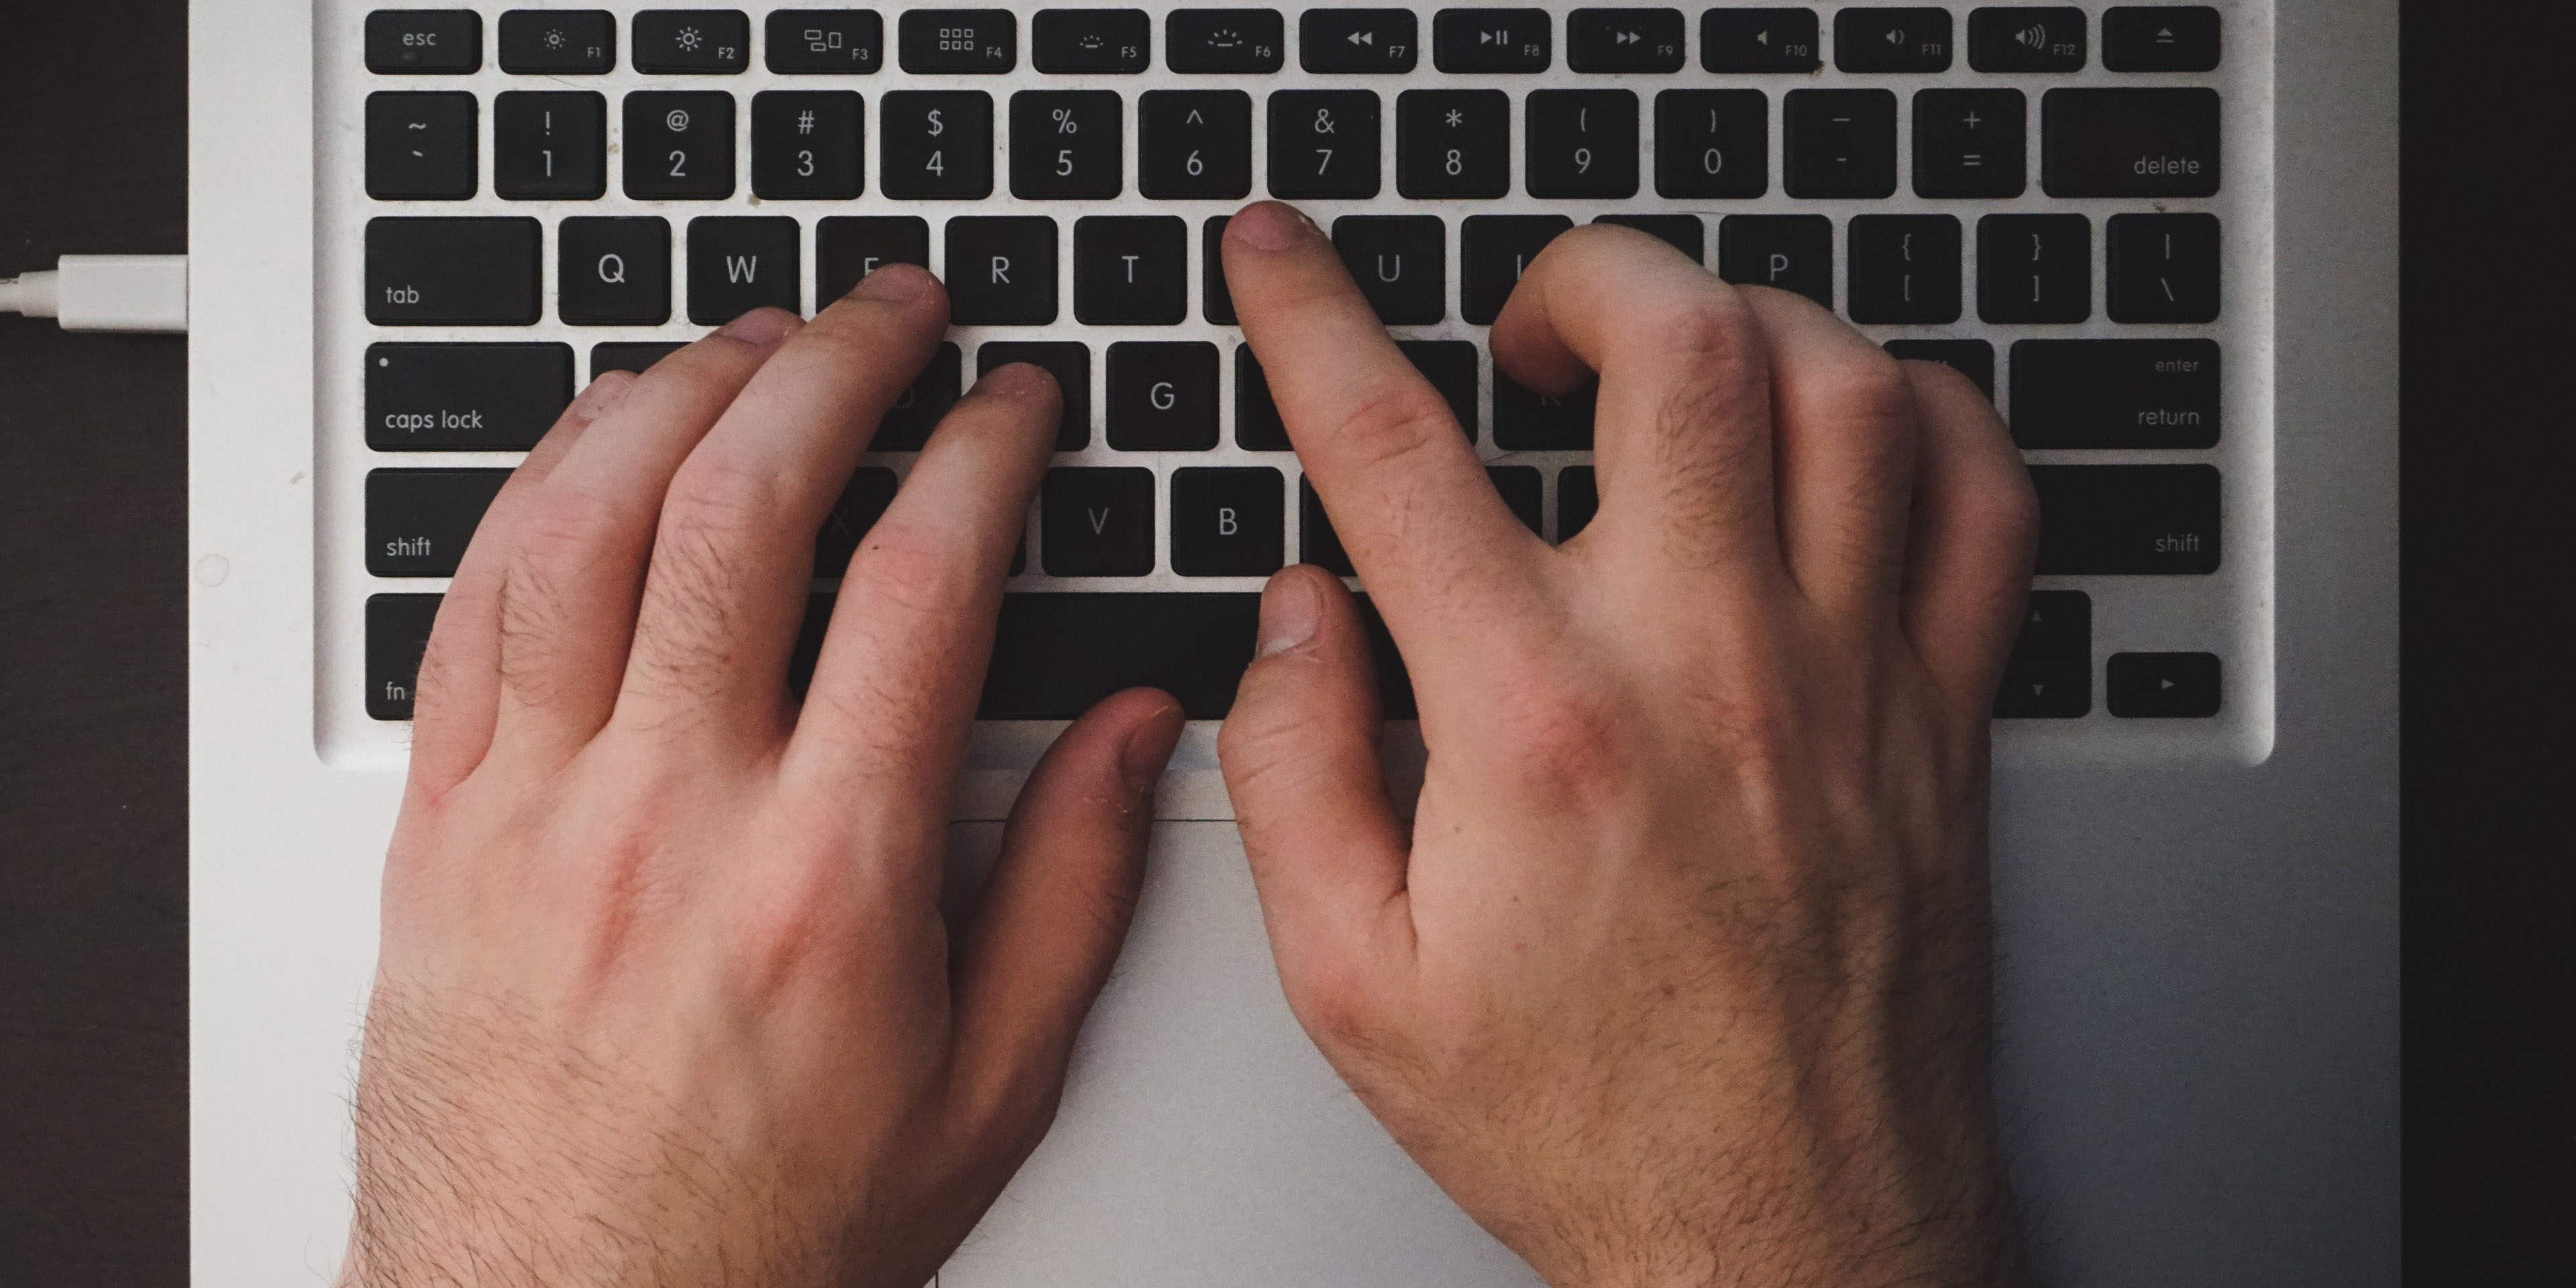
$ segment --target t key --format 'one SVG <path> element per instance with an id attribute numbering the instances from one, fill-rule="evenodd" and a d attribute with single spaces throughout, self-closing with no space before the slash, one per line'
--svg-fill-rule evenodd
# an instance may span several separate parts
<path id="1" fill-rule="evenodd" d="M 1179 216 L 1091 216 L 1076 221 L 1074 239 L 1075 313 L 1078 321 L 1090 325 L 1172 325 L 1185 320 L 1188 281 L 1186 266 L 1187 223 Z"/>

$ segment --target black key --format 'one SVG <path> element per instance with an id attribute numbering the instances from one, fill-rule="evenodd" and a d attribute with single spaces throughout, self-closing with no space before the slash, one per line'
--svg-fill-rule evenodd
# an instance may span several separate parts
<path id="1" fill-rule="evenodd" d="M 495 194 L 507 199 L 597 199 L 606 193 L 606 100 L 597 92 L 505 92 L 494 97 L 493 182 Z"/>
<path id="2" fill-rule="evenodd" d="M 417 675 L 443 596 L 436 594 L 383 594 L 370 596 L 366 604 L 365 705 L 370 718 L 382 721 L 403 721 L 412 719 Z"/>
<path id="3" fill-rule="evenodd" d="M 377 343 L 368 348 L 365 361 L 364 417 L 367 446 L 377 451 L 523 451 L 533 446 L 561 415 L 573 396 L 573 354 L 569 345 L 554 343 L 461 344 Z"/>
<path id="4" fill-rule="evenodd" d="M 818 310 L 840 299 L 869 274 L 885 263 L 907 263 L 929 268 L 929 236 L 927 222 L 919 216 L 828 217 L 819 223 L 816 234 L 817 281 L 816 298 Z"/>
<path id="5" fill-rule="evenodd" d="M 1317 566 L 1344 577 L 1356 576 L 1355 569 L 1309 478 L 1301 475 L 1299 482 L 1300 504 L 1300 562 Z"/>
<path id="6" fill-rule="evenodd" d="M 2091 266 L 2090 221 L 2085 215 L 1990 215 L 1979 220 L 1979 315 L 1985 321 L 2003 323 L 2069 323 L 2085 321 L 2091 315 Z"/>
<path id="7" fill-rule="evenodd" d="M 1268 106 L 1269 186 L 1272 196 L 1282 198 L 1372 198 L 1379 192 L 1379 100 L 1372 91 L 1278 91 L 1270 95 Z"/>
<path id="8" fill-rule="evenodd" d="M 762 199 L 849 199 L 859 196 L 863 190 L 864 108 L 856 91 L 771 91 L 755 94 L 752 105 L 752 189 Z"/>
<path id="9" fill-rule="evenodd" d="M 1049 9 L 1036 14 L 1032 28 L 1032 63 L 1039 72 L 1049 74 L 1132 74 L 1146 71 L 1150 64 L 1150 22 L 1146 12 L 1136 9 Z"/>
<path id="10" fill-rule="evenodd" d="M 2217 320 L 2221 306 L 2221 243 L 2219 218 L 2211 214 L 2122 214 L 2106 220 L 2106 314 L 2119 323 L 2205 323 Z"/>
<path id="11" fill-rule="evenodd" d="M 593 345 L 590 354 L 590 378 L 594 380 L 609 371 L 643 372 L 668 355 L 686 347 L 683 342 L 606 342 Z"/>
<path id="12" fill-rule="evenodd" d="M 1125 342 L 1109 345 L 1106 368 L 1106 442 L 1119 451 L 1194 451 L 1214 449 L 1219 439 L 1217 400 L 1217 349 L 1211 342 Z"/>
<path id="13" fill-rule="evenodd" d="M 1103 698 L 1127 688 L 1151 685 L 1175 696 L 1190 720 L 1220 720 L 1231 707 L 1239 680 L 1251 660 L 1258 630 L 1258 593 L 1016 593 L 1004 595 L 977 718 L 988 720 L 1066 720 L 1076 717 Z"/>
<path id="14" fill-rule="evenodd" d="M 1306 72 L 1322 74 L 1394 74 L 1414 71 L 1419 57 L 1418 21 L 1411 9 L 1312 9 L 1300 14 L 1300 64 Z"/>
<path id="15" fill-rule="evenodd" d="M 624 192 L 634 199 L 725 199 L 735 191 L 734 100 L 729 93 L 713 91 L 684 92 L 639 92 L 627 94 L 623 103 Z"/>
<path id="16" fill-rule="evenodd" d="M 1833 308 L 1833 230 L 1830 218 L 1819 215 L 1735 215 L 1721 220 L 1718 275 L 1733 284 L 1769 286 L 1806 295 L 1828 309 Z"/>
<path id="17" fill-rule="evenodd" d="M 2204 339 L 2165 340 L 2024 340 L 2013 344 L 2011 426 L 2016 442 L 2024 448 L 2207 448 L 2217 445 L 2221 429 L 2221 350 L 2215 341 Z"/>
<path id="18" fill-rule="evenodd" d="M 1901 360 L 1919 360 L 1943 363 L 1967 376 L 1991 401 L 1995 388 L 1995 355 L 1992 343 L 1985 340 L 1942 340 L 1900 339 L 1888 341 L 1884 347 L 1892 356 Z"/>
<path id="19" fill-rule="evenodd" d="M 2215 654 L 2196 652 L 2146 653 L 2115 653 L 2108 659 L 2106 692 L 2108 709 L 2115 718 L 2210 718 L 2219 714 L 2222 705 L 2221 662 Z"/>
<path id="20" fill-rule="evenodd" d="M 1489 466 L 1486 470 L 1488 478 L 1513 514 L 1522 521 L 1534 536 L 1542 533 L 1543 509 L 1541 471 L 1535 466 Z"/>
<path id="21" fill-rule="evenodd" d="M 1673 246 L 1696 263 L 1705 260 L 1705 227 L 1697 215 L 1620 214 L 1596 215 L 1592 222 L 1633 228 L 1656 237 Z"/>
<path id="22" fill-rule="evenodd" d="M 1683 14 L 1676 8 L 1600 8 L 1574 10 L 1567 18 L 1568 67 L 1577 72 L 1671 72 L 1681 70 L 1685 62 L 1686 30 Z"/>
<path id="23" fill-rule="evenodd" d="M 1914 96 L 1914 190 L 1926 198 L 2017 197 L 2026 189 L 2026 100 L 2020 90 L 1924 90 Z"/>
<path id="24" fill-rule="evenodd" d="M 1043 482 L 1041 500 L 1041 567 L 1050 576 L 1144 576 L 1153 572 L 1156 517 L 1154 472 L 1140 467 L 1093 468 L 1069 467 L 1049 469 Z M 996 652 L 996 671 L 1002 658 Z"/>
<path id="25" fill-rule="evenodd" d="M 843 576 L 865 535 L 888 509 L 899 487 L 894 470 L 880 466 L 864 466 L 855 470 L 818 531 L 814 555 L 815 571 L 818 576 L 837 577 Z"/>
<path id="26" fill-rule="evenodd" d="M 1011 97 L 1011 190 L 1022 199 L 1092 199 L 1117 197 L 1123 190 L 1123 117 L 1121 100 L 1115 91 L 1019 91 Z"/>
<path id="27" fill-rule="evenodd" d="M 1552 16 L 1542 8 L 1485 8 L 1481 9 L 1443 9 L 1434 16 L 1435 66 L 1444 73 L 1533 73 L 1547 70 L 1552 60 Z"/>
<path id="28" fill-rule="evenodd" d="M 1211 216 L 1203 224 L 1201 261 L 1204 280 L 1203 315 L 1207 321 L 1222 325 L 1235 325 L 1237 321 L 1224 273 L 1221 247 L 1224 230 L 1230 216 Z"/>
<path id="29" fill-rule="evenodd" d="M 1178 216 L 1090 216 L 1076 221 L 1074 235 L 1074 286 L 1076 319 L 1088 325 L 1173 325 L 1185 320 L 1187 289 L 1187 222 Z"/>
<path id="30" fill-rule="evenodd" d="M 886 197 L 900 199 L 981 199 L 991 195 L 993 184 L 993 113 L 991 96 L 983 91 L 892 91 L 880 97 L 880 191 Z"/>
<path id="31" fill-rule="evenodd" d="M 1091 424 L 1091 398 L 1090 349 L 1082 342 L 993 342 L 982 343 L 977 352 L 978 378 L 1002 366 L 1023 362 L 1044 368 L 1055 378 L 1059 390 L 1061 411 L 1055 450 L 1059 452 L 1079 451 L 1089 445 Z"/>
<path id="32" fill-rule="evenodd" d="M 1701 59 L 1703 70 L 1715 73 L 1756 74 L 1805 74 L 1821 68 L 1819 22 L 1814 10 L 1775 8 L 1708 9 L 1701 17 Z"/>
<path id="33" fill-rule="evenodd" d="M 834 10 L 774 10 L 765 21 L 765 64 L 770 72 L 782 74 L 872 74 L 883 65 L 883 20 L 878 11 L 858 9 Z"/>
<path id="34" fill-rule="evenodd" d="M 469 74 L 481 69 L 481 19 L 478 13 L 461 9 L 431 10 L 378 10 L 367 15 L 364 37 L 365 60 L 369 71 L 380 74 Z"/>
<path id="35" fill-rule="evenodd" d="M 1248 195 L 1251 187 L 1251 99 L 1241 90 L 1172 91 L 1156 90 L 1141 94 L 1138 106 L 1138 191 L 1148 198 L 1240 200 Z"/>
<path id="36" fill-rule="evenodd" d="M 798 223 L 791 217 L 715 216 L 691 219 L 687 230 L 688 315 L 692 324 L 719 326 L 753 309 L 768 306 L 801 313 L 802 266 Z"/>
<path id="37" fill-rule="evenodd" d="M 943 342 L 937 346 L 928 364 L 890 407 L 870 445 L 872 451 L 919 451 L 961 394 L 962 353 L 955 342 Z"/>
<path id="38" fill-rule="evenodd" d="M 2073 665 L 2052 662 L 2010 663 L 2000 681 L 1992 714 L 1996 719 L 2072 719 L 2087 716 L 2091 709 L 2091 679 L 2089 665 Z"/>
<path id="39" fill-rule="evenodd" d="M 1398 191 L 1409 198 L 1500 198 L 1510 190 L 1510 99 L 1500 90 L 1407 90 L 1398 97 Z"/>
<path id="40" fill-rule="evenodd" d="M 1760 90 L 1666 90 L 1656 97 L 1656 190 L 1664 197 L 1758 198 L 1769 190 L 1769 97 Z"/>
<path id="41" fill-rule="evenodd" d="M 1017 19 L 1013 11 L 1000 9 L 907 10 L 899 20 L 898 51 L 903 71 L 915 74 L 957 73 L 976 74 L 1004 74 L 1016 67 Z"/>
<path id="42" fill-rule="evenodd" d="M 1886 90 L 1795 90 L 1786 95 L 1783 112 L 1783 189 L 1794 198 L 1885 198 L 1897 191 L 1897 96 Z"/>
<path id="43" fill-rule="evenodd" d="M 1508 451 L 1529 450 L 1592 450 L 1597 380 L 1567 395 L 1544 395 L 1520 386 L 1497 368 L 1493 375 L 1494 445 Z"/>
<path id="44" fill-rule="evenodd" d="M 1446 316 L 1446 265 L 1445 226 L 1437 215 L 1403 215 L 1395 216 L 1344 216 L 1335 220 L 1331 233 L 1337 251 L 1382 322 L 1392 325 L 1437 323 Z"/>
<path id="45" fill-rule="evenodd" d="M 1993 713 L 1999 719 L 2050 718 L 2081 718 L 2091 709 L 2091 602 L 2083 591 L 2031 591 L 2021 628 L 1997 692 Z"/>
<path id="46" fill-rule="evenodd" d="M 1526 149 L 1524 185 L 1531 196 L 1553 198 L 1622 198 L 1634 196 L 1638 187 L 1638 102 L 1633 92 L 1625 90 L 1532 90 L 1526 97 Z"/>
<path id="47" fill-rule="evenodd" d="M 1847 312 L 1852 321 L 1865 324 L 1939 324 L 1957 321 L 1962 311 L 1962 231 L 1958 219 L 1949 215 L 1853 216 L 1848 225 Z"/>
<path id="48" fill-rule="evenodd" d="M 958 325 L 1044 325 L 1055 321 L 1059 310 L 1057 283 L 1057 227 L 1053 218 L 1040 216 L 956 217 L 946 223 L 946 285 L 951 297 L 951 321 Z"/>
<path id="49" fill-rule="evenodd" d="M 2043 96 L 2043 188 L 2051 197 L 2203 197 L 2215 195 L 2220 187 L 2220 99 L 2216 91 L 2203 88 L 2157 88 L 2149 89 L 2055 89 Z"/>
<path id="50" fill-rule="evenodd" d="M 636 13 L 633 20 L 633 66 L 641 72 L 676 74 L 733 74 L 745 70 L 749 63 L 750 31 L 748 19 L 740 10 L 649 10 Z"/>
<path id="51" fill-rule="evenodd" d="M 1477 439 L 1477 420 L 1478 350 L 1471 340 L 1399 340 L 1396 346 L 1442 397 L 1470 443 Z"/>
<path id="52" fill-rule="evenodd" d="M 1840 71 L 1866 73 L 1946 72 L 1952 64 L 1952 14 L 1944 8 L 1845 8 L 1835 14 L 1835 64 Z"/>
<path id="53" fill-rule="evenodd" d="M 371 575 L 382 577 L 451 577 L 483 515 L 512 472 L 508 469 L 379 469 L 370 471 L 365 482 L 366 567 Z"/>
<path id="54" fill-rule="evenodd" d="M 578 325 L 660 325 L 670 317 L 670 228 L 666 219 L 648 217 L 569 217 L 558 226 L 558 315 L 563 322 Z"/>
<path id="55" fill-rule="evenodd" d="M 505 73 L 527 75 L 578 75 L 607 73 L 615 67 L 615 15 L 603 10 L 511 10 L 501 15 L 498 32 L 498 62 Z"/>
<path id="56" fill-rule="evenodd" d="M 2103 66 L 2114 72 L 2204 72 L 2216 69 L 2221 59 L 2221 16 L 2216 8 L 2203 6 L 2138 6 L 2111 8 L 2105 12 L 2103 22 Z"/>
<path id="57" fill-rule="evenodd" d="M 1558 543 L 1570 540 L 1581 533 L 1598 513 L 1597 477 L 1592 466 L 1574 466 L 1560 471 L 1558 483 Z"/>
<path id="58" fill-rule="evenodd" d="M 2035 571 L 2040 575 L 2126 574 L 2207 574 L 2221 566 L 2220 474 L 2213 465 L 2032 466 L 2030 471 L 2041 511 L 2041 531 Z"/>
<path id="59" fill-rule="evenodd" d="M 1288 451 L 1292 445 L 1268 387 L 1265 373 L 1248 345 L 1238 343 L 1234 351 L 1236 401 L 1236 445 L 1248 451 Z"/>
<path id="60" fill-rule="evenodd" d="M 382 217 L 369 220 L 366 231 L 366 316 L 374 325 L 533 325 L 540 317 L 541 226 L 532 218 L 436 218 Z"/>
<path id="61" fill-rule="evenodd" d="M 1573 226 L 1570 218 L 1560 215 L 1476 215 L 1465 218 L 1462 227 L 1460 311 L 1463 320 L 1476 325 L 1491 325 L 1525 270 L 1547 243 Z"/>
<path id="62" fill-rule="evenodd" d="M 471 92 L 378 92 L 369 94 L 366 105 L 366 191 L 377 200 L 414 199 L 466 199 L 475 196 L 478 186 L 478 102 Z"/>
<path id="63" fill-rule="evenodd" d="M 2075 7 L 2013 8 L 1980 8 L 1971 13 L 1968 29 L 1970 67 L 1980 72 L 2075 72 L 2086 66 L 2088 51 L 2088 26 L 2085 11 Z"/>
<path id="64" fill-rule="evenodd" d="M 1284 20 L 1276 9 L 1229 8 L 1225 9 L 1178 9 L 1169 12 L 1165 19 L 1166 67 L 1177 73 L 1276 73 L 1284 64 Z"/>
<path id="65" fill-rule="evenodd" d="M 1185 576 L 1267 576 L 1284 566 L 1284 475 L 1270 467 L 1190 468 L 1174 470 L 1171 482 L 1170 561 L 1173 572 Z"/>

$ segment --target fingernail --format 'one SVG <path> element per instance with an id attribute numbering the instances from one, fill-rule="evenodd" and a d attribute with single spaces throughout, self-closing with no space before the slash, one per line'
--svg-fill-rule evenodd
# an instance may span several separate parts
<path id="1" fill-rule="evenodd" d="M 1280 251 L 1295 245 L 1317 228 L 1313 221 L 1295 208 L 1278 202 L 1267 202 L 1253 206 L 1229 221 L 1227 232 L 1257 249 Z"/>
<path id="2" fill-rule="evenodd" d="M 932 279 L 928 272 L 914 265 L 897 263 L 886 265 L 868 274 L 853 292 L 862 298 L 885 302 L 901 302 L 918 298 L 926 291 Z"/>
<path id="3" fill-rule="evenodd" d="M 1300 647 L 1313 639 L 1319 629 L 1322 610 L 1320 598 L 1310 577 L 1301 575 L 1274 578 L 1263 594 L 1260 613 L 1261 644 L 1258 657 L 1266 658 Z"/>
<path id="4" fill-rule="evenodd" d="M 720 329 L 719 334 L 756 345 L 769 345 L 782 340 L 800 321 L 793 315 L 774 308 L 761 308 L 741 315 Z"/>
<path id="5" fill-rule="evenodd" d="M 1133 727 L 1120 751 L 1120 774 L 1130 793 L 1138 797 L 1150 797 L 1158 785 L 1176 745 L 1183 722 L 1171 718 L 1179 709 L 1176 702 L 1165 696 L 1163 710 Z"/>

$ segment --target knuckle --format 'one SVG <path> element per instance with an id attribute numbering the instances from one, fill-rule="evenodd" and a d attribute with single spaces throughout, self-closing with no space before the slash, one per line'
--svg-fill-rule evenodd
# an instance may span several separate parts
<path id="1" fill-rule="evenodd" d="M 1423 381 L 1408 374 L 1383 380 L 1344 419 L 1338 434 L 1360 449 L 1360 468 L 1369 469 L 1395 465 L 1441 443 L 1443 436 L 1462 437 L 1445 401 Z"/>
<path id="2" fill-rule="evenodd" d="M 916 532 L 881 523 L 865 540 L 851 568 L 851 579 L 857 582 L 870 603 L 927 620 L 946 620 L 972 599 L 981 587 L 982 579 L 963 557 Z"/>

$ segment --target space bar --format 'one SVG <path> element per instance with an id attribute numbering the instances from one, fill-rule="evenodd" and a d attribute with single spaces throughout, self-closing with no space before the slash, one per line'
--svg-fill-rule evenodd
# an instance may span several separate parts
<path id="1" fill-rule="evenodd" d="M 1252 593 L 1029 593 L 1005 594 L 978 717 L 986 720 L 1072 719 L 1109 694 L 1138 685 L 1159 688 L 1179 699 L 1189 719 L 1216 720 L 1226 716 L 1256 643 L 1260 596 Z M 1407 675 L 1374 611 L 1363 596 L 1360 607 L 1377 665 L 1383 710 L 1389 718 L 1411 718 L 1414 708 Z"/>

